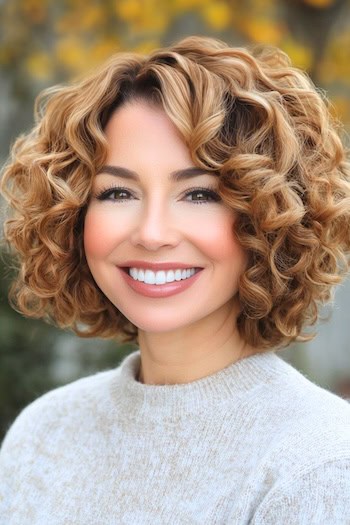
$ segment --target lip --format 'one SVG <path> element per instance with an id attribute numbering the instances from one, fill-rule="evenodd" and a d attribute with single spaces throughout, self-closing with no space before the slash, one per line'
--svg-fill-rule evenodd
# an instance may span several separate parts
<path id="1" fill-rule="evenodd" d="M 201 268 L 192 276 L 184 280 L 167 283 L 160 285 L 152 285 L 139 281 L 133 279 L 128 272 L 123 269 L 123 267 L 117 267 L 128 286 L 134 291 L 144 296 L 152 298 L 164 298 L 183 292 L 196 282 L 202 272 L 203 268 Z M 183 268 L 188 268 L 188 266 L 183 266 Z M 150 265 L 145 267 L 150 268 Z M 169 268 L 175 268 L 173 266 Z"/>
<path id="2" fill-rule="evenodd" d="M 172 262 L 152 262 L 131 260 L 127 261 L 121 265 L 117 265 L 122 269 L 131 268 L 149 269 L 155 271 L 177 269 L 189 269 L 187 268 L 203 269 L 195 265 L 191 265 L 190 263 Z"/>

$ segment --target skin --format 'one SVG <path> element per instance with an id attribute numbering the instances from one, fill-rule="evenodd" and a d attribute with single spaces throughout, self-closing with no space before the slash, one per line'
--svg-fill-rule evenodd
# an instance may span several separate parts
<path id="1" fill-rule="evenodd" d="M 95 176 L 91 198 L 87 211 L 84 228 L 84 245 L 88 265 L 97 285 L 109 299 L 139 330 L 139 345 L 141 353 L 140 380 L 146 384 L 172 384 L 187 383 L 212 374 L 247 356 L 256 352 L 242 340 L 235 325 L 239 307 L 237 296 L 238 280 L 246 265 L 246 255 L 234 236 L 235 214 L 220 201 L 208 199 L 198 203 L 203 194 L 187 193 L 194 188 L 216 189 L 217 177 L 204 172 L 194 178 L 178 181 L 171 180 L 169 174 L 173 171 L 195 166 L 186 145 L 177 130 L 164 111 L 140 101 L 133 101 L 122 106 L 113 113 L 105 129 L 108 146 L 107 165 L 123 167 L 138 173 L 138 181 L 126 180 L 103 171 Z M 145 297 L 131 289 L 124 280 L 119 269 L 127 260 L 143 260 L 149 262 L 185 262 L 190 267 L 203 267 L 200 276 L 189 288 L 173 296 L 162 298 Z M 104 200 L 97 199 L 98 193 L 117 185 L 127 189 L 127 194 L 114 193 Z"/>

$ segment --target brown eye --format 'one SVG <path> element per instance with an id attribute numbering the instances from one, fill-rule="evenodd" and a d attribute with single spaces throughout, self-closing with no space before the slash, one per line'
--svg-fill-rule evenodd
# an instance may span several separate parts
<path id="1" fill-rule="evenodd" d="M 114 190 L 111 195 L 116 200 L 123 200 L 128 198 L 129 194 L 129 193 L 124 190 Z"/>
<path id="2" fill-rule="evenodd" d="M 95 197 L 99 200 L 121 201 L 128 200 L 132 197 L 131 193 L 127 189 L 119 187 L 114 187 L 102 191 Z"/>
<path id="3" fill-rule="evenodd" d="M 196 203 L 215 202 L 217 202 L 221 200 L 218 194 L 212 190 L 204 189 L 202 189 L 198 188 L 200 189 L 195 189 L 190 191 L 186 193 L 186 199 L 187 197 L 189 201 Z"/>

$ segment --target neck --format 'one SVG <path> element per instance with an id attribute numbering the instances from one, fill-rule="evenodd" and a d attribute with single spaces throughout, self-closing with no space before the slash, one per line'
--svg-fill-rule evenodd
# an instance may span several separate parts
<path id="1" fill-rule="evenodd" d="M 222 311 L 217 311 L 209 317 L 202 319 L 194 325 L 188 326 L 172 332 L 154 333 L 139 331 L 139 343 L 141 355 L 141 365 L 138 379 L 141 383 L 158 385 L 167 384 L 177 384 L 188 383 L 212 374 L 249 355 L 256 353 L 256 349 L 251 348 L 243 341 L 238 332 L 236 324 L 238 309 L 233 307 L 231 303 L 224 306 Z"/>

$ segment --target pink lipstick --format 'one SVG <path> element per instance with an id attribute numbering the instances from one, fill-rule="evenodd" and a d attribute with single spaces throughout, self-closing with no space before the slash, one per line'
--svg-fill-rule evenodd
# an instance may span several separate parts
<path id="1" fill-rule="evenodd" d="M 160 284 L 148 284 L 144 282 L 136 280 L 129 275 L 129 267 L 120 267 L 117 269 L 119 269 L 123 278 L 129 287 L 136 292 L 144 296 L 154 298 L 165 298 L 180 293 L 184 291 L 194 284 L 199 277 L 203 268 L 197 268 L 193 275 L 183 280 Z M 177 268 L 190 268 L 188 264 L 175 263 L 147 264 L 140 264 L 140 261 L 132 261 L 133 264 L 130 267 L 137 268 L 144 268 L 151 269 L 155 271 L 166 270 Z"/>

